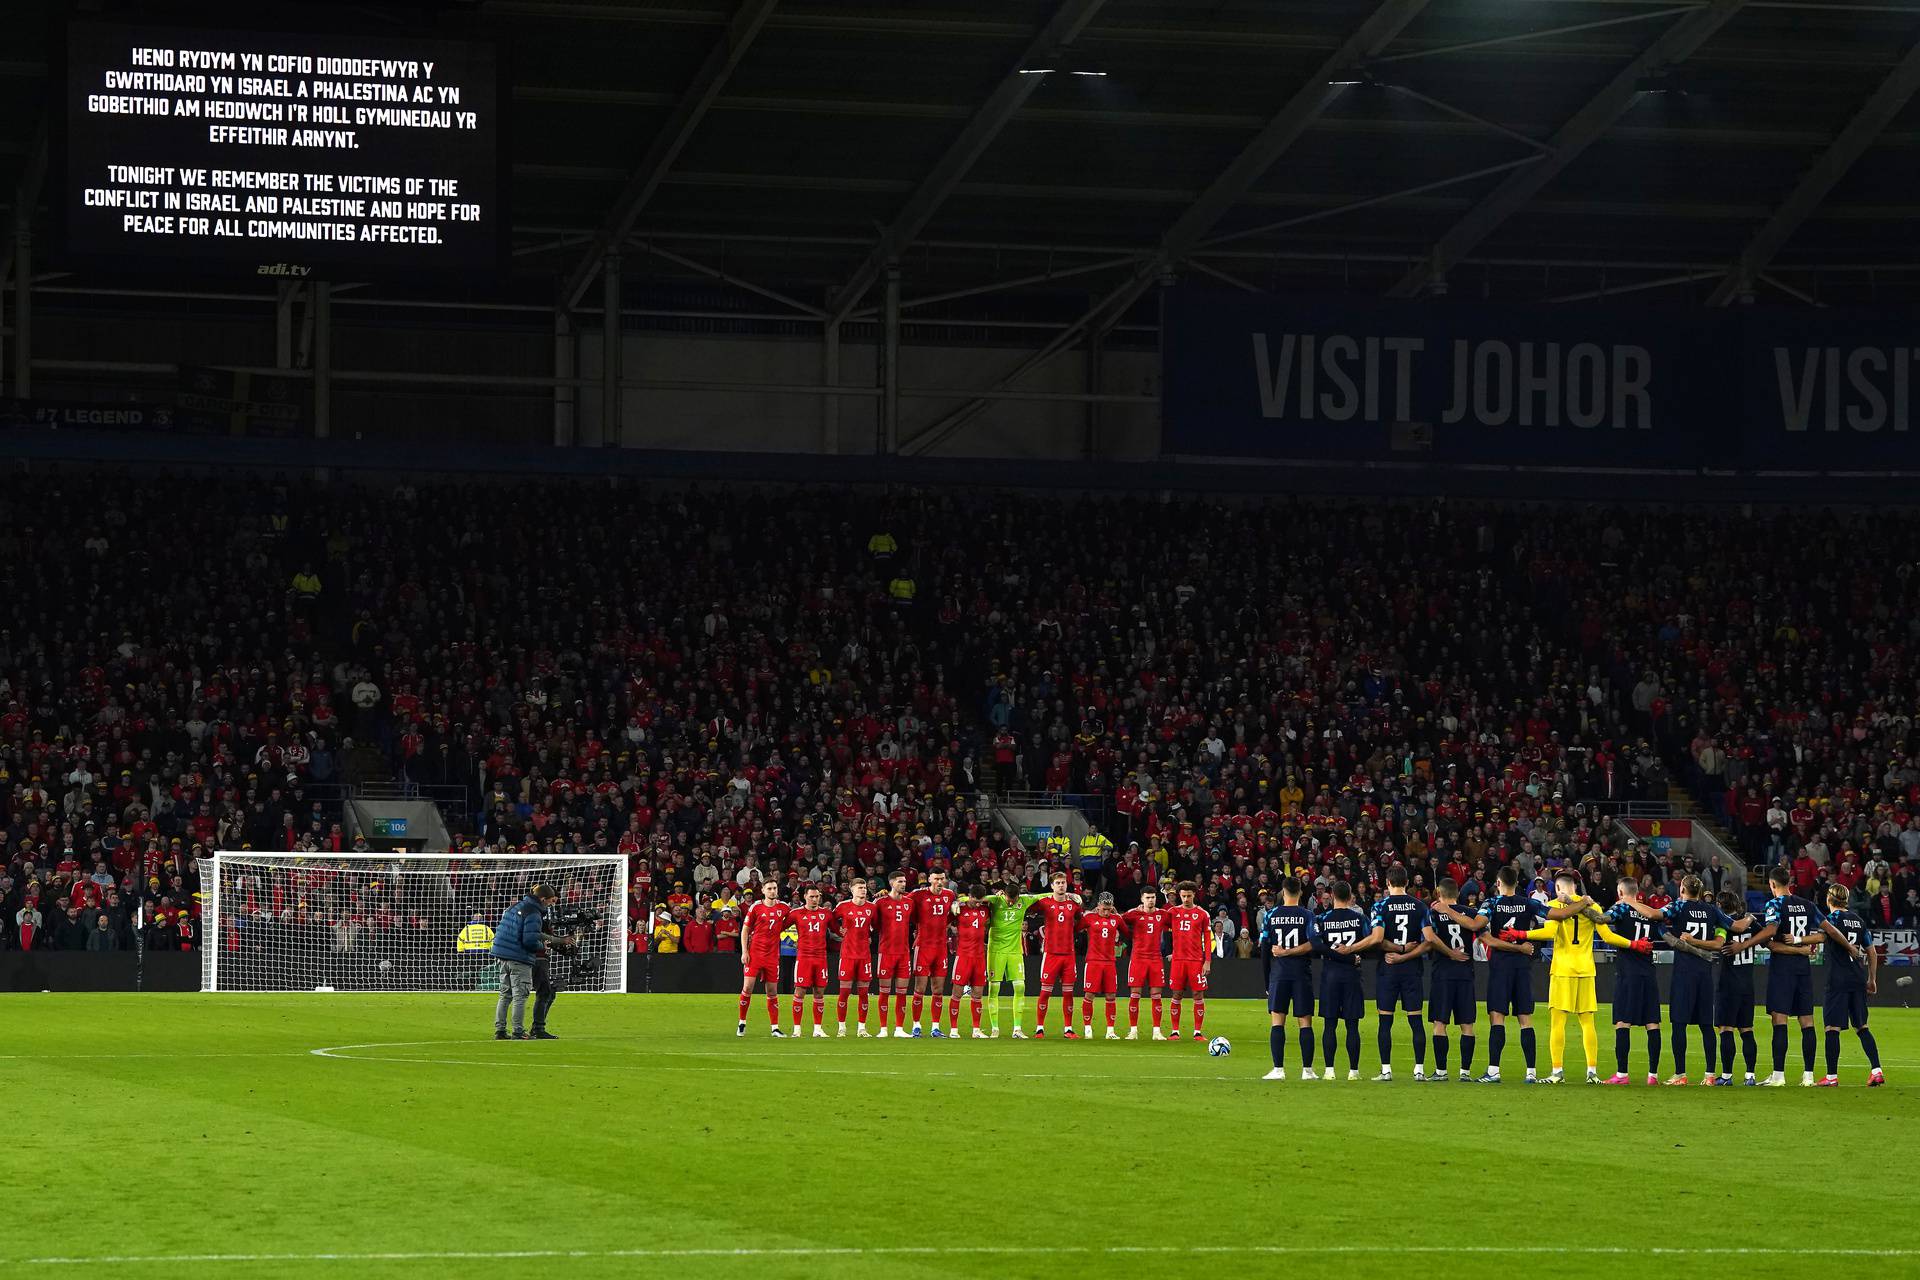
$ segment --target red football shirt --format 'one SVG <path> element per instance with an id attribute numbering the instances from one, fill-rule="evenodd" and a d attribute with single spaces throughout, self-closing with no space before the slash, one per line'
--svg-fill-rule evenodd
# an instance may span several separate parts
<path id="1" fill-rule="evenodd" d="M 761 900 L 748 908 L 745 918 L 746 931 L 750 931 L 749 954 L 755 960 L 772 961 L 777 959 L 779 951 L 779 936 L 793 914 L 785 903 Z"/>
<path id="2" fill-rule="evenodd" d="M 1197 906 L 1175 906 L 1166 910 L 1167 926 L 1173 940 L 1172 956 L 1174 960 L 1200 962 L 1206 959 L 1210 935 L 1211 917 L 1205 909 Z"/>
<path id="3" fill-rule="evenodd" d="M 985 953 L 990 916 L 990 911 L 985 904 L 974 902 L 959 903 L 955 911 L 955 919 L 958 930 L 957 952 L 960 957 L 972 959 L 983 958 Z"/>
<path id="4" fill-rule="evenodd" d="M 1076 919 L 1080 912 L 1080 906 L 1070 899 L 1061 900 L 1048 895 L 1035 905 L 1043 912 L 1042 945 L 1043 956 L 1069 956 L 1073 955 Z"/>
<path id="5" fill-rule="evenodd" d="M 833 910 L 841 932 L 843 954 L 870 956 L 872 949 L 872 931 L 877 912 L 876 904 L 871 900 L 860 902 L 847 900 L 838 904 Z"/>
<path id="6" fill-rule="evenodd" d="M 825 907 L 812 908 L 802 907 L 790 911 L 790 919 L 797 929 L 797 956 L 824 963 L 826 955 L 829 924 L 834 919 L 834 911 Z"/>
<path id="7" fill-rule="evenodd" d="M 1098 963 L 1113 964 L 1115 959 L 1115 945 L 1122 931 L 1123 923 L 1120 915 L 1095 912 L 1082 916 L 1079 927 L 1088 937 L 1086 959 L 1089 964 Z"/>
<path id="8" fill-rule="evenodd" d="M 1143 907 L 1136 907 L 1120 916 L 1123 926 L 1127 932 L 1130 948 L 1137 952 L 1146 952 L 1158 957 L 1161 951 L 1160 939 L 1167 929 L 1166 909 L 1162 908 L 1147 909 Z"/>
<path id="9" fill-rule="evenodd" d="M 948 944 L 948 924 L 953 912 L 957 896 L 951 889 L 935 890 L 923 887 L 914 890 L 908 895 L 914 906 L 914 918 L 916 934 L 922 949 L 931 952 L 945 952 Z"/>
<path id="10" fill-rule="evenodd" d="M 908 953 L 909 930 L 915 911 L 915 905 L 910 895 L 893 896 L 887 893 L 874 901 L 880 925 L 879 950 L 882 955 L 899 956 Z"/>

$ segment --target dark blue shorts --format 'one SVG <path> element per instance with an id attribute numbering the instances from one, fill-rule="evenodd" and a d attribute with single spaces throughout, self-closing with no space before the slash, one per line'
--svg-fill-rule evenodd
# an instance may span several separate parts
<path id="1" fill-rule="evenodd" d="M 1311 976 L 1289 978 L 1276 975 L 1269 982 L 1269 1009 L 1271 1013 L 1307 1018 L 1312 1016 L 1314 1008 Z"/>
<path id="2" fill-rule="evenodd" d="M 1415 1015 L 1420 1014 L 1424 1002 L 1423 981 L 1420 962 L 1413 961 L 1391 966 L 1382 961 L 1377 972 L 1376 1007 L 1380 1014 L 1391 1014 L 1397 1007 Z"/>
<path id="3" fill-rule="evenodd" d="M 1363 1005 L 1363 992 L 1359 974 L 1351 969 L 1344 973 L 1331 969 L 1323 975 L 1320 994 L 1321 1016 L 1327 1020 L 1356 1020 L 1361 1017 Z"/>
<path id="4" fill-rule="evenodd" d="M 1486 1004 L 1489 1014 L 1512 1015 L 1530 1015 L 1535 1007 L 1531 965 L 1505 964 L 1496 961 L 1488 967 L 1488 991 Z"/>
<path id="5" fill-rule="evenodd" d="M 1848 1030 L 1867 1027 L 1867 999 L 1864 987 L 1837 987 L 1830 982 L 1824 996 L 1824 1027 Z"/>
<path id="6" fill-rule="evenodd" d="M 1751 966 L 1742 966 L 1722 971 L 1714 998 L 1714 1026 L 1721 1027 L 1751 1029 L 1754 1023 L 1755 1001 Z"/>
<path id="7" fill-rule="evenodd" d="M 1766 1010 L 1770 1015 L 1779 1014 L 1791 1017 L 1811 1016 L 1814 1011 L 1811 973 L 1806 971 L 1791 971 L 1776 965 L 1768 965 L 1766 996 Z"/>
<path id="8" fill-rule="evenodd" d="M 1616 974 L 1612 998 L 1612 1014 L 1614 1022 L 1632 1025 L 1649 1025 L 1660 1022 L 1660 1002 L 1657 981 L 1652 972 L 1642 973 L 1620 968 Z"/>
<path id="9" fill-rule="evenodd" d="M 1711 1025 L 1714 1004 L 1711 973 L 1687 973 L 1676 968 L 1672 981 L 1669 1005 L 1671 1022 L 1675 1025 L 1698 1026 Z"/>
<path id="10" fill-rule="evenodd" d="M 1470 972 L 1464 974 L 1436 974 L 1432 980 L 1428 1013 L 1429 1021 L 1435 1024 L 1460 1024 L 1468 1027 L 1475 1023 L 1477 1015 L 1477 1004 L 1472 976 Z"/>

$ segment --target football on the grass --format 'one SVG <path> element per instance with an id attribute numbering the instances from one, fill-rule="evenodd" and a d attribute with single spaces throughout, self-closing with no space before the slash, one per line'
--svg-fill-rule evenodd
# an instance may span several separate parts
<path id="1" fill-rule="evenodd" d="M 1227 1055 L 1231 1053 L 1231 1045 L 1227 1037 L 1215 1037 L 1208 1043 L 1207 1050 L 1210 1056 L 1218 1057 Z"/>

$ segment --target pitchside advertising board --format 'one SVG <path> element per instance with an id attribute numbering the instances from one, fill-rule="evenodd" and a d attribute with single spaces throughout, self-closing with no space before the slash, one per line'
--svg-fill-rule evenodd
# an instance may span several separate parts
<path id="1" fill-rule="evenodd" d="M 1907 315 L 1816 310 L 1540 307 L 1337 299 L 1296 301 L 1180 288 L 1168 300 L 1164 338 L 1166 451 L 1178 455 L 1597 467 L 1782 470 L 1920 469 L 1920 323 Z"/>
<path id="2" fill-rule="evenodd" d="M 483 43 L 377 35 L 272 33 L 77 21 L 68 28 L 58 184 L 68 266 L 207 278 L 239 275 L 354 280 L 413 278 L 459 282 L 490 278 L 500 267 L 507 223 L 501 174 L 501 93 L 494 49 Z"/>

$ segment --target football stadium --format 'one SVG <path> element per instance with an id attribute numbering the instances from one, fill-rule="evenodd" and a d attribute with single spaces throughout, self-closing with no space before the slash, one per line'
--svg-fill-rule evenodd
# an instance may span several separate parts
<path id="1" fill-rule="evenodd" d="M 505 1274 L 979 1278 L 1226 1275 L 1917 1276 L 1909 1161 L 1920 1140 L 1920 106 L 1920 0 L 195 0 L 13 0 L 0 10 L 0 1084 L 12 1118 L 0 1171 L 0 1276 L 440 1279 Z"/>

